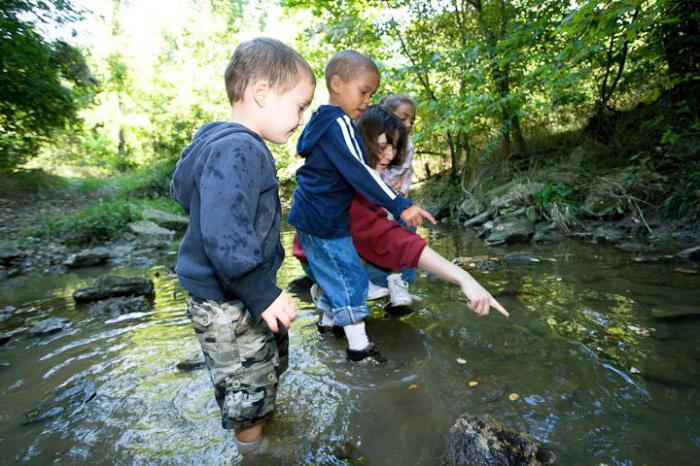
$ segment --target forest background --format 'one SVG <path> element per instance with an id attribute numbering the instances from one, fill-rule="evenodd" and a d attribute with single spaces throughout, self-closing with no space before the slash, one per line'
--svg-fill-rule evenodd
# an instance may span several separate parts
<path id="1" fill-rule="evenodd" d="M 12 218 L 6 232 L 14 239 L 45 237 L 76 245 L 111 239 L 148 206 L 178 212 L 168 196 L 168 182 L 178 156 L 199 126 L 211 120 L 226 120 L 230 112 L 223 84 L 223 70 L 237 43 L 261 35 L 279 38 L 303 53 L 320 79 L 325 62 L 337 50 L 350 47 L 367 53 L 381 66 L 382 80 L 376 100 L 392 93 L 408 94 L 419 104 L 415 131 L 417 180 L 428 180 L 421 194 L 433 200 L 434 208 L 468 216 L 474 204 L 489 205 L 505 186 L 518 187 L 528 215 L 553 222 L 566 231 L 588 218 L 611 219 L 625 215 L 645 225 L 672 220 L 697 223 L 700 206 L 700 59 L 700 8 L 695 0 L 558 1 L 554 0 L 421 0 L 417 1 L 323 0 L 144 0 L 5 0 L 0 7 L 0 170 L 4 179 L 0 191 L 8 218 L 22 199 L 43 215 Z M 274 148 L 282 186 L 288 194 L 301 159 L 294 154 L 295 140 Z M 320 85 L 312 108 L 326 99 Z M 50 209 L 38 210 L 40 202 L 48 202 Z"/>

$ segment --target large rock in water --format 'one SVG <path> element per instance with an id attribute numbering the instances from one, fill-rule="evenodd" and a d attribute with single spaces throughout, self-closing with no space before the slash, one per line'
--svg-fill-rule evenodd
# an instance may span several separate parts
<path id="1" fill-rule="evenodd" d="M 151 300 L 144 296 L 133 296 L 131 297 L 122 297 L 112 298 L 92 304 L 89 307 L 90 311 L 97 313 L 109 313 L 113 318 L 128 313 L 144 313 L 152 311 L 152 304 Z"/>
<path id="2" fill-rule="evenodd" d="M 556 459 L 554 455 L 532 439 L 529 435 L 506 428 L 489 416 L 475 416 L 463 413 L 449 430 L 447 440 L 447 447 L 442 457 L 442 464 L 452 466 L 473 466 L 478 465 L 501 466 L 536 466 L 553 464 Z"/>
<path id="3" fill-rule="evenodd" d="M 163 211 L 157 210 L 158 209 L 147 208 L 142 213 L 143 220 L 150 221 L 155 223 L 164 228 L 171 230 L 182 231 L 186 230 L 189 224 L 189 219 L 186 217 Z"/>
<path id="4" fill-rule="evenodd" d="M 41 336 L 53 334 L 61 331 L 69 325 L 70 321 L 65 318 L 49 318 L 42 321 L 37 322 L 29 329 L 29 333 L 34 336 Z"/>
<path id="5" fill-rule="evenodd" d="M 91 287 L 77 289 L 73 295 L 74 300 L 79 303 L 98 301 L 113 297 L 130 296 L 153 296 L 154 288 L 152 281 L 142 277 L 107 276 L 100 279 L 95 286 Z"/>
<path id="6" fill-rule="evenodd" d="M 495 221 L 486 240 L 489 245 L 497 245 L 509 243 L 527 243 L 534 233 L 534 228 L 531 222 L 524 218 L 507 218 L 507 219 Z"/>

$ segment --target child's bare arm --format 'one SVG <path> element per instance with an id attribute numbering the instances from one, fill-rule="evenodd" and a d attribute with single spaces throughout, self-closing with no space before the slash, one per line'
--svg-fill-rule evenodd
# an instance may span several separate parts
<path id="1" fill-rule="evenodd" d="M 489 313 L 490 307 L 494 308 L 506 317 L 510 315 L 502 305 L 497 301 L 467 272 L 449 261 L 426 245 L 419 259 L 418 267 L 460 287 L 468 300 L 468 305 L 478 316 L 483 316 Z"/>
<path id="2" fill-rule="evenodd" d="M 276 333 L 279 332 L 278 320 L 288 329 L 296 316 L 296 305 L 286 292 L 282 291 L 272 304 L 261 313 L 261 317 L 272 331 Z"/>

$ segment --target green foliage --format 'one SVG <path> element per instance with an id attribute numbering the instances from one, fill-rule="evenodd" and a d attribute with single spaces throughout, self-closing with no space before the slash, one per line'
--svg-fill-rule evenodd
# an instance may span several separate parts
<path id="1" fill-rule="evenodd" d="M 74 18 L 75 13 L 69 1 L 35 2 L 20 0 L 5 0 L 0 8 L 0 155 L 0 170 L 6 170 L 19 165 L 28 158 L 37 154 L 42 144 L 46 143 L 57 130 L 62 129 L 78 121 L 77 110 L 88 102 L 94 81 L 80 51 L 60 40 L 49 42 L 38 32 L 37 23 L 48 22 L 62 24 Z"/>
<path id="2" fill-rule="evenodd" d="M 74 214 L 47 222 L 42 229 L 42 233 L 60 240 L 71 245 L 84 245 L 112 239 L 125 230 L 128 223 L 138 219 L 138 209 L 135 203 L 126 199 L 119 198 L 102 202 L 96 202 L 91 204 Z"/>
<path id="3" fill-rule="evenodd" d="M 676 184 L 675 189 L 662 205 L 662 211 L 666 216 L 679 218 L 688 215 L 700 213 L 700 163 L 695 162 L 690 168 L 681 178 Z"/>

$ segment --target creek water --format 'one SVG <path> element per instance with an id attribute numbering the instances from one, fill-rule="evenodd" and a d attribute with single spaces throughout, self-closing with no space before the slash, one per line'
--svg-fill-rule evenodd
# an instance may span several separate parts
<path id="1" fill-rule="evenodd" d="M 345 464 L 392 465 L 431 465 L 439 463 L 447 431 L 460 413 L 487 414 L 509 427 L 527 432 L 555 453 L 561 465 L 700 465 L 700 346 L 700 275 L 678 273 L 678 262 L 635 263 L 632 255 L 609 246 L 570 241 L 547 247 L 521 246 L 490 248 L 470 233 L 449 226 L 427 231 L 430 245 L 448 257 L 485 255 L 501 258 L 508 253 L 525 251 L 543 260 L 526 266 L 502 262 L 492 271 L 471 271 L 511 313 L 509 320 L 495 313 L 481 319 L 468 310 L 457 287 L 423 275 L 410 290 L 423 298 L 407 316 L 386 316 L 380 303 L 373 305 L 367 329 L 390 362 L 383 367 L 348 364 L 343 341 L 316 333 L 316 313 L 306 296 L 298 295 L 299 314 L 290 331 L 290 366 L 280 385 L 275 415 L 266 428 L 271 440 L 266 454 L 247 462 L 254 464 Z M 0 305 L 12 305 L 20 310 L 0 323 L 3 332 L 49 317 L 67 318 L 67 329 L 41 338 L 20 333 L 0 349 L 0 362 L 10 364 L 0 371 L 0 464 L 236 464 L 240 459 L 230 436 L 221 426 L 206 369 L 184 372 L 175 365 L 200 351 L 185 311 L 185 295 L 172 272 L 175 256 L 170 252 L 148 265 L 81 269 L 62 274 L 25 276 L 0 283 Z M 72 291 L 107 273 L 148 276 L 154 280 L 157 294 L 152 312 L 117 317 L 98 313 L 72 303 Z M 283 286 L 302 273 L 293 257 L 286 258 L 278 277 Z M 26 424 L 23 415 L 39 405 L 45 417 Z M 291 232 L 282 233 L 286 250 L 291 251 Z"/>

